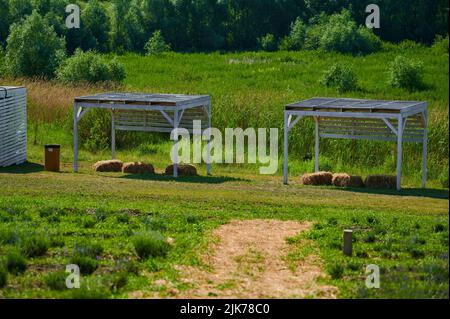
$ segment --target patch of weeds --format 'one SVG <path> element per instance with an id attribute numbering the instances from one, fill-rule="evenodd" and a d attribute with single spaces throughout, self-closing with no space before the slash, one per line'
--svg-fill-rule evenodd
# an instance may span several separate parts
<path id="1" fill-rule="evenodd" d="M 352 261 L 347 264 L 347 268 L 352 271 L 358 271 L 362 269 L 363 269 L 363 267 L 361 263 L 353 261 Z"/>
<path id="2" fill-rule="evenodd" d="M 144 216 L 140 218 L 141 223 L 149 230 L 163 232 L 167 230 L 167 225 L 165 221 L 161 218 L 150 216 Z"/>
<path id="3" fill-rule="evenodd" d="M 18 234 L 14 231 L 10 229 L 5 226 L 0 226 L 0 244 L 6 244 L 13 245 L 18 242 L 19 238 Z"/>
<path id="4" fill-rule="evenodd" d="M 356 257 L 361 258 L 368 258 L 369 256 L 367 252 L 365 251 L 360 250 L 356 252 Z"/>
<path id="5" fill-rule="evenodd" d="M 8 272 L 1 264 L 0 266 L 0 288 L 2 288 L 6 286 L 7 284 L 8 276 Z"/>
<path id="6" fill-rule="evenodd" d="M 341 250 L 342 248 L 342 244 L 338 241 L 332 241 L 328 244 L 329 248 L 337 250 Z"/>
<path id="7" fill-rule="evenodd" d="M 115 292 L 116 292 L 127 285 L 128 281 L 128 274 L 125 272 L 120 272 L 113 274 L 106 278 L 106 283 L 109 288 L 110 291 Z"/>
<path id="8" fill-rule="evenodd" d="M 425 257 L 425 252 L 417 248 L 416 248 L 412 247 L 414 248 L 409 248 L 409 252 L 412 258 L 416 259 L 420 259 Z"/>
<path id="9" fill-rule="evenodd" d="M 340 279 L 343 277 L 344 271 L 344 266 L 341 264 L 335 263 L 337 264 L 333 264 L 329 267 L 328 268 L 328 272 L 330 275 L 332 279 Z"/>
<path id="10" fill-rule="evenodd" d="M 46 275 L 43 280 L 45 284 L 49 289 L 57 291 L 62 291 L 67 289 L 66 283 L 66 279 L 68 275 L 69 274 L 63 271 L 55 271 L 57 272 L 52 272 Z"/>
<path id="11" fill-rule="evenodd" d="M 338 225 L 338 221 L 337 218 L 333 217 L 329 219 L 328 218 L 327 225 L 330 226 L 336 226 Z"/>
<path id="12" fill-rule="evenodd" d="M 117 262 L 116 267 L 116 271 L 120 272 L 124 272 L 133 274 L 138 275 L 140 271 L 140 264 L 132 260 L 121 260 Z"/>
<path id="13" fill-rule="evenodd" d="M 413 236 L 411 239 L 411 243 L 413 244 L 424 245 L 426 244 L 426 240 L 423 238 L 421 238 L 417 236 Z"/>
<path id="14" fill-rule="evenodd" d="M 70 263 L 76 265 L 80 268 L 80 273 L 84 275 L 89 275 L 96 271 L 98 267 L 98 261 L 95 259 L 90 257 L 78 255 L 74 255 L 70 260 Z"/>
<path id="15" fill-rule="evenodd" d="M 376 240 L 377 239 L 375 234 L 372 232 L 368 232 L 370 233 L 367 233 L 364 239 L 364 242 L 369 243 L 374 243 Z"/>
<path id="16" fill-rule="evenodd" d="M 6 269 L 7 269 L 9 273 L 16 275 L 20 274 L 25 272 L 27 268 L 27 262 L 25 257 L 18 251 L 12 251 L 10 252 L 9 252 L 6 258 Z"/>
<path id="17" fill-rule="evenodd" d="M 145 259 L 149 257 L 165 257 L 169 251 L 170 247 L 163 235 L 159 232 L 155 231 L 147 231 L 147 232 L 139 234 L 134 237 L 132 241 L 134 247 L 137 254 L 141 259 Z"/>
<path id="18" fill-rule="evenodd" d="M 56 247 L 60 248 L 65 246 L 65 241 L 63 237 L 61 236 L 52 236 L 49 241 L 50 247 L 56 248 Z"/>
<path id="19" fill-rule="evenodd" d="M 184 218 L 186 222 L 186 223 L 191 224 L 195 224 L 199 223 L 202 219 L 202 218 L 196 215 L 192 214 L 187 214 L 187 216 L 186 214 Z"/>
<path id="20" fill-rule="evenodd" d="M 12 216 L 11 216 L 7 213 L 4 211 L 0 211 L 0 222 L 4 223 L 11 222 L 13 220 Z"/>
<path id="21" fill-rule="evenodd" d="M 443 224 L 439 223 L 432 226 L 433 233 L 434 232 L 436 233 L 443 232 L 447 229 L 446 228 Z"/>
<path id="22" fill-rule="evenodd" d="M 366 222 L 370 225 L 373 225 L 378 224 L 378 219 L 374 216 L 368 216 L 366 220 L 368 221 Z"/>
<path id="23" fill-rule="evenodd" d="M 69 298 L 76 299 L 106 299 L 110 298 L 111 294 L 110 290 L 102 284 L 97 282 L 89 281 L 81 285 L 80 289 L 71 289 L 68 295 Z"/>
<path id="24" fill-rule="evenodd" d="M 98 222 L 104 222 L 107 218 L 109 213 L 102 209 L 97 209 L 95 212 L 95 218 L 97 221 Z"/>
<path id="25" fill-rule="evenodd" d="M 313 226 L 313 230 L 322 230 L 324 227 L 325 226 L 321 223 L 315 223 Z"/>
<path id="26" fill-rule="evenodd" d="M 104 250 L 101 244 L 94 242 L 90 243 L 86 242 L 80 242 L 82 243 L 77 243 L 74 248 L 74 255 L 88 257 L 95 258 L 99 256 L 103 253 Z"/>
<path id="27" fill-rule="evenodd" d="M 119 213 L 116 217 L 117 222 L 125 224 L 128 224 L 129 223 L 131 219 L 129 215 L 126 213 Z"/>
<path id="28" fill-rule="evenodd" d="M 41 235 L 32 235 L 34 236 L 24 238 L 22 242 L 21 243 L 21 249 L 25 256 L 30 257 L 29 258 L 42 256 L 46 254 L 49 248 L 50 244 L 48 239 Z"/>
<path id="29" fill-rule="evenodd" d="M 81 224 L 83 228 L 88 229 L 95 227 L 96 223 L 97 225 L 97 220 L 94 218 L 90 216 L 86 216 L 81 219 Z"/>
<path id="30" fill-rule="evenodd" d="M 164 268 L 162 266 L 162 264 L 161 263 L 154 259 L 149 259 L 146 263 L 146 265 L 149 271 L 152 272 L 157 272 Z"/>

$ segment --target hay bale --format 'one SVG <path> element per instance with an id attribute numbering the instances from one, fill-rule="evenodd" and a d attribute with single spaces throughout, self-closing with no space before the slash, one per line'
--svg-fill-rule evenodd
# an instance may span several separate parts
<path id="1" fill-rule="evenodd" d="M 124 173 L 133 174 L 154 174 L 155 172 L 153 165 L 140 162 L 132 162 L 128 163 L 125 163 L 122 168 L 122 172 Z"/>
<path id="2" fill-rule="evenodd" d="M 302 181 L 304 185 L 312 185 L 316 186 L 327 185 L 331 185 L 333 176 L 332 173 L 328 172 L 317 172 L 319 173 L 305 174 L 302 177 Z"/>
<path id="3" fill-rule="evenodd" d="M 195 166 L 186 164 L 181 164 L 179 165 L 178 166 L 178 175 L 181 176 L 196 176 L 197 174 L 197 170 Z M 173 175 L 174 169 L 174 165 L 171 165 L 166 168 L 165 173 L 167 175 Z"/>
<path id="4" fill-rule="evenodd" d="M 123 162 L 118 160 L 108 160 L 104 161 L 100 161 L 94 164 L 93 167 L 94 171 L 99 172 L 121 172 L 122 170 Z"/>
<path id="5" fill-rule="evenodd" d="M 332 184 L 337 187 L 364 187 L 364 183 L 362 177 L 358 176 L 354 176 L 344 173 L 333 174 Z"/>
<path id="6" fill-rule="evenodd" d="M 366 187 L 371 188 L 395 189 L 397 186 L 397 180 L 396 176 L 384 175 L 370 175 L 365 179 L 365 183 Z"/>

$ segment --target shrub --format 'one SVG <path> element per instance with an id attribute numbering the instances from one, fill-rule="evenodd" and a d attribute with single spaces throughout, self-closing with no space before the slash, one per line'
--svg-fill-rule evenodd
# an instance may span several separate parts
<path id="1" fill-rule="evenodd" d="M 344 65 L 336 64 L 326 71 L 323 77 L 321 82 L 328 87 L 335 87 L 339 93 L 351 91 L 357 89 L 357 76 L 350 67 Z"/>
<path id="2" fill-rule="evenodd" d="M 36 10 L 24 20 L 12 25 L 10 30 L 10 34 L 7 40 L 6 61 L 7 72 L 13 76 L 27 76 L 32 77 L 34 76 L 53 77 L 58 66 L 64 57 L 65 44 L 63 39 L 58 38 L 53 28 L 49 24 L 47 20 L 39 15 Z"/>
<path id="3" fill-rule="evenodd" d="M 158 55 L 162 53 L 167 52 L 171 50 L 170 45 L 168 45 L 165 41 L 163 36 L 162 35 L 160 30 L 158 30 L 153 33 L 151 37 L 145 45 L 145 50 L 147 55 Z"/>
<path id="4" fill-rule="evenodd" d="M 166 256 L 168 252 L 170 247 L 162 234 L 156 231 L 149 231 L 138 235 L 133 238 L 133 244 L 136 252 L 139 257 L 143 259 L 150 257 L 162 257 Z"/>
<path id="5" fill-rule="evenodd" d="M 262 50 L 272 52 L 277 50 L 277 45 L 278 47 L 277 41 L 274 35 L 272 34 L 266 34 L 266 35 L 258 39 L 259 45 Z"/>
<path id="6" fill-rule="evenodd" d="M 8 273 L 6 269 L 2 266 L 0 264 L 0 288 L 2 288 L 6 286 L 7 285 Z"/>
<path id="7" fill-rule="evenodd" d="M 328 271 L 332 279 L 338 279 L 342 278 L 342 277 L 344 273 L 344 266 L 343 266 L 340 264 L 332 264 L 328 269 Z"/>
<path id="8" fill-rule="evenodd" d="M 49 246 L 49 242 L 48 239 L 40 235 L 35 235 L 28 237 L 24 238 L 22 243 L 21 244 L 21 249 L 24 254 L 28 257 L 36 257 L 45 255 L 48 250 Z"/>
<path id="9" fill-rule="evenodd" d="M 68 275 L 66 272 L 62 271 L 56 271 L 58 272 L 53 272 L 46 275 L 43 280 L 46 286 L 52 290 L 61 291 L 67 289 L 66 283 L 66 279 Z"/>
<path id="10" fill-rule="evenodd" d="M 108 62 L 100 55 L 93 51 L 84 52 L 78 48 L 74 55 L 66 60 L 60 67 L 57 72 L 57 79 L 66 84 L 74 84 L 87 83 L 91 84 L 101 82 L 121 82 L 125 77 L 124 67 L 115 60 Z"/>
<path id="11" fill-rule="evenodd" d="M 295 50 L 299 50 L 303 48 L 304 46 L 306 35 L 306 27 L 302 20 L 298 17 L 291 26 L 290 35 L 289 33 L 288 42 L 288 48 L 286 49 Z"/>
<path id="12" fill-rule="evenodd" d="M 435 41 L 432 47 L 435 52 L 439 53 L 448 54 L 449 52 L 449 35 L 445 36 L 447 37 L 437 36 Z"/>
<path id="13" fill-rule="evenodd" d="M 11 229 L 7 227 L 2 225 L 1 227 L 0 225 L 0 244 L 10 244 L 10 245 L 14 244 L 18 241 L 19 237 L 17 233 Z"/>
<path id="14" fill-rule="evenodd" d="M 88 257 L 95 258 L 99 256 L 103 253 L 104 250 L 101 244 L 93 242 L 94 243 L 82 242 L 84 243 L 79 243 L 75 245 L 74 251 L 74 255 Z"/>
<path id="15" fill-rule="evenodd" d="M 84 275 L 89 275 L 93 273 L 98 268 L 98 264 L 97 260 L 93 259 L 93 258 L 81 255 L 75 255 L 70 259 L 70 263 L 76 265 L 80 268 L 80 273 Z"/>
<path id="16" fill-rule="evenodd" d="M 390 66 L 389 73 L 389 84 L 394 87 L 408 89 L 406 90 L 413 91 L 424 87 L 423 78 L 423 63 L 421 62 L 411 60 L 402 56 L 397 56 Z"/>
<path id="17" fill-rule="evenodd" d="M 27 263 L 25 258 L 20 252 L 16 251 L 12 251 L 7 255 L 6 260 L 6 267 L 8 271 L 9 272 L 16 275 L 25 272 L 25 271 L 27 267 Z"/>
<path id="18" fill-rule="evenodd" d="M 357 54 L 359 53 L 366 54 L 377 51 L 381 48 L 381 42 L 378 37 L 373 34 L 373 32 L 366 28 L 357 26 L 356 22 L 352 19 L 349 11 L 344 9 L 341 13 L 331 15 L 325 25 L 321 28 L 323 32 L 320 37 L 319 44 L 319 48 L 329 51 L 335 51 L 343 53 L 350 53 Z"/>

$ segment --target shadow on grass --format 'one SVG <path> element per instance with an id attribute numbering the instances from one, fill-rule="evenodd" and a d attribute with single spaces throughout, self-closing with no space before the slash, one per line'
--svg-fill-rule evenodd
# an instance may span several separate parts
<path id="1" fill-rule="evenodd" d="M 118 177 L 112 177 L 114 178 L 118 178 L 134 180 L 142 180 L 168 182 L 194 183 L 205 184 L 220 184 L 228 182 L 248 182 L 249 180 L 238 178 L 223 176 L 181 176 L 175 179 L 173 176 L 154 174 L 144 174 L 142 175 L 126 175 Z"/>
<path id="2" fill-rule="evenodd" d="M 449 199 L 449 190 L 441 189 L 434 189 L 412 188 L 406 188 L 399 191 L 391 189 L 384 189 L 362 188 L 345 188 L 342 190 L 352 192 L 374 194 L 384 195 L 403 196 L 407 196 L 424 197 L 440 199 Z"/>
<path id="3" fill-rule="evenodd" d="M 19 165 L 15 165 L 6 167 L 0 167 L 0 173 L 19 174 L 28 174 L 40 172 L 44 171 L 44 167 L 43 165 L 34 163 L 27 162 Z"/>

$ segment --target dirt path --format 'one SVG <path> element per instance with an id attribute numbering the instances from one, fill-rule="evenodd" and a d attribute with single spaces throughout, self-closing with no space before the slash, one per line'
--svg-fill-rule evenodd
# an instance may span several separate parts
<path id="1" fill-rule="evenodd" d="M 309 229 L 312 224 L 289 221 L 262 220 L 249 220 L 245 221 L 234 221 L 217 229 L 213 234 L 218 240 L 212 245 L 211 254 L 204 257 L 204 261 L 211 267 L 211 271 L 192 267 L 179 269 L 183 275 L 182 281 L 190 284 L 193 288 L 175 297 L 184 298 L 304 298 L 308 297 L 323 298 L 335 298 L 337 290 L 335 287 L 320 285 L 316 280 L 324 275 L 316 258 L 312 256 L 301 262 L 295 270 L 290 269 L 285 259 L 289 252 L 289 246 L 286 242 L 286 238 L 296 236 L 301 232 Z"/>

